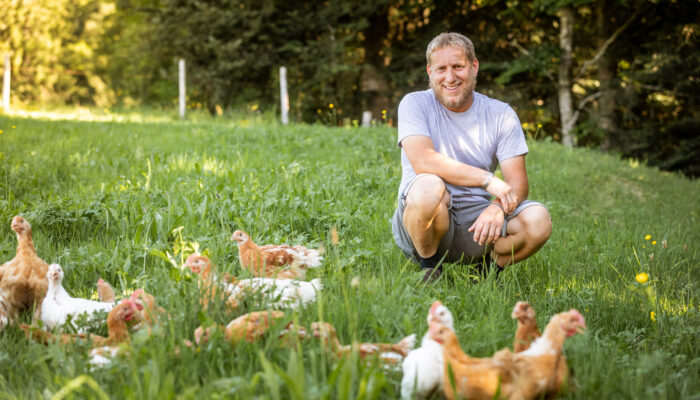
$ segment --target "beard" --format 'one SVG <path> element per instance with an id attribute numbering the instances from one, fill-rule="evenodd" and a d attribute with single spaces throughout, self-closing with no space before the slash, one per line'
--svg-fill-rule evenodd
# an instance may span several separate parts
<path id="1" fill-rule="evenodd" d="M 431 79 L 430 81 L 430 88 L 432 89 L 435 96 L 439 102 L 449 109 L 460 109 L 469 104 L 472 100 L 476 82 L 476 74 L 471 71 L 470 74 L 469 79 L 463 82 L 464 86 L 463 91 L 456 97 L 448 97 L 444 95 L 440 89 L 440 85 L 435 85 Z"/>

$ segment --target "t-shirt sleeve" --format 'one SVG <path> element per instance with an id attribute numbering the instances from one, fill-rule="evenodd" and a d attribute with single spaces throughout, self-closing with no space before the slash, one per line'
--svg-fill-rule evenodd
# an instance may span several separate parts
<path id="1" fill-rule="evenodd" d="M 511 107 L 507 107 L 503 114 L 500 125 L 500 132 L 496 155 L 499 162 L 516 156 L 523 155 L 528 153 L 528 147 L 525 138 L 518 116 Z"/>
<path id="2" fill-rule="evenodd" d="M 405 96 L 399 104 L 398 113 L 398 139 L 397 144 L 401 147 L 401 141 L 408 136 L 419 135 L 430 137 L 430 131 L 428 127 L 428 118 L 423 105 L 421 104 L 420 99 L 414 92 Z"/>

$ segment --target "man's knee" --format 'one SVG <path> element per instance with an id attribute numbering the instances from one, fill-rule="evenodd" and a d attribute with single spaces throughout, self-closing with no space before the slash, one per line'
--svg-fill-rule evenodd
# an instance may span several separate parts
<path id="1" fill-rule="evenodd" d="M 431 174 L 427 174 L 417 178 L 411 187 L 406 197 L 406 207 L 428 210 L 433 210 L 442 204 L 447 205 L 449 202 L 449 196 L 444 181 L 436 175 Z"/>
<path id="2" fill-rule="evenodd" d="M 552 231 L 552 223 L 550 215 L 546 208 L 540 205 L 536 205 L 527 208 L 521 212 L 522 221 L 527 233 L 528 240 L 538 245 L 544 244 L 550 236 Z"/>

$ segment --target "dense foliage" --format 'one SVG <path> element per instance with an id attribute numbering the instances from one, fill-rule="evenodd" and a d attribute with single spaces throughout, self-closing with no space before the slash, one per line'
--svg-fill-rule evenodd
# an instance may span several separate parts
<path id="1" fill-rule="evenodd" d="M 531 136 L 615 150 L 671 170 L 679 170 L 696 177 L 700 172 L 699 120 L 697 98 L 700 54 L 699 9 L 694 1 L 648 0 L 515 0 L 474 1 L 462 0 L 327 0 L 322 2 L 266 0 L 257 1 L 129 0 L 32 1 L 4 0 L 0 12 L 0 51 L 12 53 L 15 101 L 129 106 L 143 104 L 171 107 L 177 103 L 177 58 L 187 60 L 188 106 L 220 114 L 232 109 L 276 110 L 279 98 L 278 67 L 287 66 L 292 120 L 352 125 L 366 109 L 378 120 L 394 121 L 397 103 L 406 92 L 427 87 L 424 50 L 429 40 L 441 31 L 460 31 L 474 40 L 481 63 L 478 90 L 513 104 Z M 567 27 L 574 32 L 569 38 L 561 36 Z"/>

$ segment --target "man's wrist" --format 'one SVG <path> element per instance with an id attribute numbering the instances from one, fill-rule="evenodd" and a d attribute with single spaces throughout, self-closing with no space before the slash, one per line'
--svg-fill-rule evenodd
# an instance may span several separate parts
<path id="1" fill-rule="evenodd" d="M 481 188 L 485 190 L 486 190 L 489 185 L 491 182 L 494 176 L 494 174 L 493 173 L 489 171 L 487 175 L 484 179 L 481 184 Z"/>
<path id="2" fill-rule="evenodd" d="M 505 211 L 502 205 L 495 201 L 491 201 L 490 203 L 497 206 L 504 214 L 504 216 L 506 215 Z"/>

